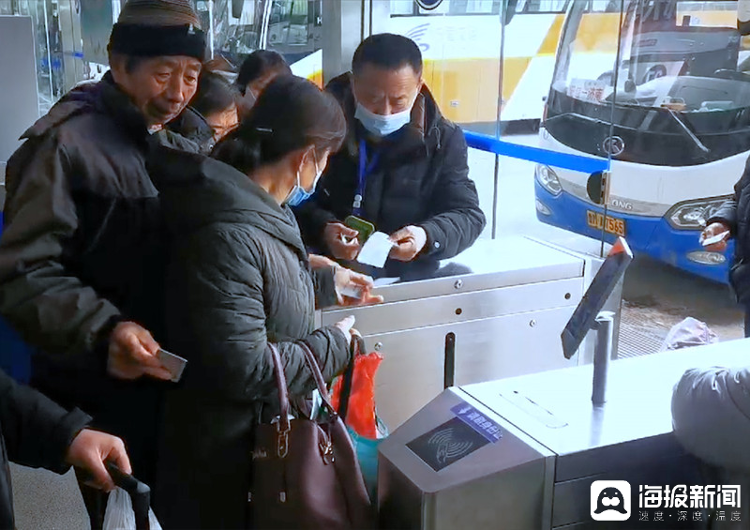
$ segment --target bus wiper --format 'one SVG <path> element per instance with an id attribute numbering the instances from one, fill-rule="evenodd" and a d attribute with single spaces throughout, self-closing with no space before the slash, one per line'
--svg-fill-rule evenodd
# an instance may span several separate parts
<path id="1" fill-rule="evenodd" d="M 573 118 L 599 125 L 611 125 L 608 121 L 572 112 L 564 112 L 547 118 L 545 122 L 552 122 L 557 121 L 563 118 Z"/>
<path id="2" fill-rule="evenodd" d="M 690 129 L 684 122 L 677 112 L 671 109 L 668 108 L 666 109 L 672 117 L 679 125 L 681 130 L 692 140 L 696 147 L 700 150 L 705 154 L 710 153 L 710 149 L 706 147 L 694 133 Z"/>

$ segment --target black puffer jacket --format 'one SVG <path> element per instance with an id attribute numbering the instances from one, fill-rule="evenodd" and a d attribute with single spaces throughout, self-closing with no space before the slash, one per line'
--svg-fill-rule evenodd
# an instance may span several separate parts
<path id="1" fill-rule="evenodd" d="M 214 132 L 212 128 L 208 123 L 203 115 L 191 107 L 186 107 L 184 111 L 174 120 L 167 125 L 168 129 L 191 141 L 197 145 L 201 153 L 205 154 L 209 154 L 215 145 Z"/>
<path id="2" fill-rule="evenodd" d="M 243 528 L 249 482 L 253 426 L 258 420 L 257 411 L 261 404 L 276 401 L 273 365 L 265 345 L 270 342 L 278 345 L 290 391 L 301 396 L 315 387 L 298 342 L 304 340 L 317 356 L 324 376 L 330 381 L 350 360 L 344 334 L 331 327 L 314 330 L 315 291 L 322 295 L 321 303 L 336 301 L 332 269 L 318 272 L 313 278 L 294 216 L 245 175 L 220 161 L 164 149 L 155 155 L 152 173 L 160 189 L 165 219 L 172 239 L 167 290 L 167 348 L 189 360 L 180 385 L 166 394 L 157 486 L 157 512 L 166 529 L 209 528 Z"/>
<path id="3" fill-rule="evenodd" d="M 713 216 L 707 220 L 708 224 L 719 221 L 728 225 L 735 240 L 735 261 L 730 271 L 729 279 L 738 301 L 746 306 L 750 306 L 750 156 L 746 162 L 744 173 L 734 187 L 734 197 L 725 202 Z"/>
<path id="4" fill-rule="evenodd" d="M 461 128 L 443 117 L 426 85 L 414 105 L 410 122 L 396 140 L 383 142 L 378 149 L 371 143 L 368 149 L 377 149 L 379 153 L 378 163 L 367 178 L 363 203 L 364 218 L 373 223 L 379 231 L 390 234 L 407 225 L 419 225 L 425 229 L 428 239 L 424 250 L 413 263 L 405 263 L 389 260 L 383 272 L 385 276 L 409 278 L 428 277 L 437 270 L 439 260 L 450 258 L 469 247 L 480 235 L 485 225 L 485 217 L 480 208 L 475 185 L 468 177 L 467 146 Z M 350 74 L 344 74 L 330 82 L 327 88 L 342 104 L 349 130 L 343 149 L 331 158 L 314 196 L 296 211 L 306 243 L 320 250 L 327 249 L 322 237 L 326 223 L 343 220 L 352 213 L 354 197 L 358 182 L 359 141 L 365 134 L 355 117 L 356 104 L 351 88 Z"/>
<path id="5" fill-rule="evenodd" d="M 10 530 L 14 528 L 13 503 L 9 461 L 31 467 L 42 467 L 60 473 L 66 472 L 70 466 L 63 462 L 68 449 L 75 436 L 86 426 L 91 419 L 79 410 L 68 412 L 33 389 L 19 385 L 0 370 L 0 530 Z"/>
<path id="6" fill-rule="evenodd" d="M 32 384 L 66 407 L 78 406 L 95 416 L 96 426 L 125 438 L 132 456 L 134 472 L 144 480 L 149 480 L 148 462 L 153 461 L 152 443 L 158 384 L 145 380 L 126 382 L 107 377 L 105 341 L 118 319 L 140 322 L 160 340 L 163 269 L 160 215 L 158 194 L 145 169 L 149 143 L 173 143 L 192 150 L 196 146 L 165 130 L 150 136 L 144 118 L 107 73 L 103 81 L 75 88 L 24 134 L 26 141 L 8 161 L 6 179 L 5 225 L 0 242 L 0 312 L 28 343 L 42 350 L 32 358 Z"/>

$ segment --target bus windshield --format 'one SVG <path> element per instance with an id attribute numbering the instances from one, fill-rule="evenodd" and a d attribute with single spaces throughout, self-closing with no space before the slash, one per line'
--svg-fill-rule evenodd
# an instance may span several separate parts
<path id="1" fill-rule="evenodd" d="M 555 138 L 575 149 L 591 154 L 647 164 L 674 166 L 697 165 L 744 152 L 750 143 L 750 42 L 737 32 L 737 1 L 630 0 L 624 12 L 593 12 L 585 6 L 589 2 L 571 2 L 559 46 L 555 71 L 548 101 L 546 128 Z M 617 136 L 618 142 L 606 141 Z"/>

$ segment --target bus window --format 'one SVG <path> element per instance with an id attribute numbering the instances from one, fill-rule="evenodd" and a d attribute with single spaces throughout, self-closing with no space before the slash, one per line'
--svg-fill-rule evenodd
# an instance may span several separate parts
<path id="1" fill-rule="evenodd" d="M 559 125 L 565 122 L 578 128 L 593 127 L 593 120 L 609 121 L 608 101 L 615 101 L 615 126 L 624 126 L 639 139 L 632 143 L 628 156 L 644 163 L 663 165 L 700 164 L 742 152 L 744 148 L 733 134 L 731 142 L 727 135 L 740 132 L 748 125 L 737 123 L 732 111 L 750 107 L 750 54 L 736 29 L 736 2 L 702 2 L 667 0 L 629 2 L 622 26 L 620 63 L 615 70 L 620 14 L 586 13 L 576 7 L 571 10 L 559 49 L 558 62 L 549 99 L 547 129 L 554 134 Z M 588 154 L 602 155 L 601 146 L 594 144 L 601 135 L 576 134 L 582 144 L 575 146 Z M 670 150 L 652 149 L 653 142 L 645 141 L 647 137 L 659 135 L 664 142 L 667 133 L 684 146 Z"/>
<path id="2" fill-rule="evenodd" d="M 293 65 L 319 51 L 321 47 L 321 26 L 322 0 L 244 0 L 240 18 L 229 16 L 227 4 L 224 11 L 215 12 L 214 38 L 215 42 L 215 52 L 223 56 L 235 65 L 240 65 L 247 55 L 258 49 L 263 48 L 279 52 L 289 64 Z M 299 75 L 316 79 L 320 82 L 321 60 L 318 56 L 311 66 L 306 66 L 300 71 L 294 71 Z"/>

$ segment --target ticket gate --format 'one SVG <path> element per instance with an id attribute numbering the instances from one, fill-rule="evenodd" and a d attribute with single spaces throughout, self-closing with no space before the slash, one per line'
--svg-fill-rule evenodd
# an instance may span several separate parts
<path id="1" fill-rule="evenodd" d="M 592 405 L 593 364 L 448 389 L 411 418 L 380 444 L 379 499 L 383 528 L 453 529 L 457 528 L 530 530 L 614 528 L 624 530 L 643 528 L 707 528 L 707 510 L 641 510 L 641 486 L 707 485 L 702 464 L 684 452 L 672 434 L 671 399 L 673 388 L 687 368 L 718 366 L 746 366 L 750 339 L 731 342 L 614 361 L 609 370 L 607 402 L 600 406 Z M 631 490 L 624 500 L 628 517 L 615 522 L 596 521 L 592 513 L 597 507 L 591 485 L 600 480 L 627 481 Z M 717 526 L 712 528 L 746 528 L 749 524 L 747 490 L 743 492 L 741 511 L 745 520 L 733 526 Z M 728 525 L 734 515 L 729 508 L 725 516 Z"/>
<path id="2" fill-rule="evenodd" d="M 421 281 L 399 283 L 378 287 L 375 292 L 384 296 L 386 303 L 375 306 L 322 311 L 322 325 L 330 325 L 350 314 L 357 316 L 355 327 L 361 332 L 370 348 L 383 353 L 384 359 L 376 377 L 376 400 L 380 417 L 392 431 L 441 392 L 446 386 L 470 384 L 591 362 L 592 348 L 584 347 L 570 361 L 563 356 L 559 338 L 560 332 L 579 303 L 601 260 L 523 237 L 507 237 L 494 240 L 480 240 L 465 252 L 446 263 L 470 271 L 464 274 Z M 617 291 L 609 298 L 610 310 L 619 311 L 621 292 Z"/>

